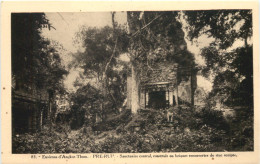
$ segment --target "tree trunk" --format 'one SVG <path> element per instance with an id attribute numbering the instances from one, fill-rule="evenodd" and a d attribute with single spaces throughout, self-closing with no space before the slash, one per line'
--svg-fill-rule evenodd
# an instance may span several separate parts
<path id="1" fill-rule="evenodd" d="M 102 90 L 103 100 L 101 104 L 101 109 L 100 113 L 102 121 L 104 121 L 104 119 L 105 107 L 104 102 L 108 100 L 106 100 L 107 92 L 107 80 L 106 71 L 103 71 L 102 76 Z M 96 121 L 97 119 L 97 114 L 96 116 Z"/>
<path id="2" fill-rule="evenodd" d="M 190 85 L 191 89 L 191 106 L 193 109 L 194 105 L 194 93 L 195 89 L 194 88 L 193 75 L 193 68 L 191 68 L 190 73 L 191 71 L 190 81 L 191 87 Z"/>
<path id="3" fill-rule="evenodd" d="M 137 72 L 134 64 L 132 64 L 131 72 L 132 78 L 131 83 L 132 87 L 131 94 L 131 110 L 133 114 L 136 114 L 138 109 L 139 109 L 140 105 L 139 104 L 139 81 L 137 77 Z"/>

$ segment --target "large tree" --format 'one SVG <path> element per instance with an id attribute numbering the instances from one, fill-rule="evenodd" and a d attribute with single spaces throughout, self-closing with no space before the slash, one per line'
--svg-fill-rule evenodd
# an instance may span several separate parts
<path id="1" fill-rule="evenodd" d="M 105 102 L 109 101 L 113 104 L 113 108 L 115 108 L 122 103 L 123 99 L 123 86 L 125 79 L 124 77 L 125 67 L 118 59 L 119 55 L 126 52 L 127 42 L 126 31 L 121 27 L 114 21 L 114 12 L 112 12 L 112 23 L 113 27 L 107 26 L 100 28 L 95 28 L 87 27 L 83 26 L 80 31 L 76 34 L 78 42 L 82 43 L 82 47 L 84 48 L 84 52 L 78 52 L 73 55 L 74 59 L 70 66 L 82 68 L 83 72 L 80 77 L 74 84 L 78 86 L 80 79 L 83 79 L 91 81 L 96 83 L 90 83 L 93 85 L 102 93 L 102 97 L 101 106 L 102 113 L 106 113 L 106 108 L 108 108 Z"/>
<path id="2" fill-rule="evenodd" d="M 253 100 L 253 46 L 250 42 L 252 35 L 252 10 L 211 10 L 209 11 L 186 11 L 185 13 L 187 21 L 189 25 L 189 38 L 193 41 L 203 35 L 214 38 L 214 41 L 209 46 L 202 49 L 201 54 L 204 58 L 206 62 L 206 66 L 202 68 L 202 74 L 206 77 L 211 77 L 213 80 L 213 88 L 209 95 L 209 103 L 208 109 L 212 109 L 211 105 L 214 105 L 217 101 L 226 106 L 224 109 L 229 108 L 234 109 L 236 117 L 231 117 L 228 120 L 230 129 L 228 133 L 230 137 L 229 142 L 232 150 L 237 149 L 253 150 L 254 144 L 253 133 L 254 129 L 253 122 L 254 115 Z"/>
<path id="3" fill-rule="evenodd" d="M 206 77 L 210 76 L 214 79 L 213 84 L 213 89 L 211 95 L 222 96 L 224 97 L 223 102 L 230 105 L 238 104 L 252 106 L 253 104 L 253 56 L 252 45 L 248 42 L 252 36 L 252 10 L 212 10 L 208 11 L 204 10 L 205 11 L 185 11 L 184 14 L 188 24 L 189 40 L 194 41 L 203 35 L 214 38 L 214 41 L 209 46 L 202 49 L 201 54 L 204 58 L 206 62 L 206 66 L 202 68 L 202 74 Z M 245 44 L 238 46 L 237 41 L 241 41 Z"/>
<path id="4" fill-rule="evenodd" d="M 62 64 L 60 56 L 59 51 L 62 47 L 58 42 L 52 41 L 46 39 L 41 36 L 41 29 L 44 28 L 54 29 L 46 17 L 44 13 L 13 13 L 11 18 L 11 26 L 12 30 L 11 34 L 12 44 L 11 48 L 12 58 L 12 72 L 13 88 L 15 89 L 22 88 L 28 91 L 29 94 L 32 94 L 32 89 L 41 90 L 48 90 L 52 92 L 64 92 L 63 82 L 63 78 L 67 73 L 64 66 Z"/>

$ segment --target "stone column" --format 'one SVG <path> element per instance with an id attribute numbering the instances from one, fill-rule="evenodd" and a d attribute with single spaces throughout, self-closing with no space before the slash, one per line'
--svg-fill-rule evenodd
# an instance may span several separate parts
<path id="1" fill-rule="evenodd" d="M 174 90 L 175 102 L 176 102 L 176 106 L 178 106 L 178 89 L 177 88 Z M 178 87 L 178 86 L 177 86 Z"/>
<path id="2" fill-rule="evenodd" d="M 145 90 L 142 89 L 140 92 L 140 106 L 141 108 L 145 108 Z"/>
<path id="3" fill-rule="evenodd" d="M 146 100 L 145 105 L 147 108 L 149 101 L 149 92 L 147 90 L 145 94 L 146 98 L 145 97 Z"/>
<path id="4" fill-rule="evenodd" d="M 173 91 L 169 91 L 169 105 L 172 106 L 173 106 Z"/>

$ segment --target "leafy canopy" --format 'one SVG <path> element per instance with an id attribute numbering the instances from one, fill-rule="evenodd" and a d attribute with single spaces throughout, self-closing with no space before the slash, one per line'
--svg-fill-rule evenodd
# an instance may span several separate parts
<path id="1" fill-rule="evenodd" d="M 46 39 L 41 36 L 41 28 L 53 28 L 46 17 L 44 13 L 12 13 L 11 26 L 12 30 L 11 34 L 12 44 L 11 48 L 12 50 L 12 78 L 17 82 L 16 86 L 29 89 L 33 86 L 35 86 L 40 89 L 44 88 L 54 90 L 64 91 L 62 80 L 64 75 L 68 73 L 64 67 L 61 63 L 61 59 L 58 50 L 58 49 L 63 47 L 56 42 L 52 41 Z"/>
<path id="2" fill-rule="evenodd" d="M 252 45 L 248 44 L 248 40 L 250 40 L 252 36 L 252 10 L 212 10 L 206 11 L 185 11 L 184 14 L 188 23 L 189 39 L 193 41 L 205 34 L 216 39 L 209 46 L 202 49 L 201 54 L 204 58 L 206 62 L 206 66 L 201 71 L 205 77 L 214 77 L 212 95 L 213 96 L 222 95 L 224 103 L 233 104 L 242 104 L 253 105 L 253 56 Z M 238 40 L 244 41 L 244 45 L 240 47 L 235 44 Z"/>

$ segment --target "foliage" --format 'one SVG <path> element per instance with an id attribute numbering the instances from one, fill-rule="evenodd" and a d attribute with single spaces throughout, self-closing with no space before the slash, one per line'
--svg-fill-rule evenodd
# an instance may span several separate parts
<path id="1" fill-rule="evenodd" d="M 146 67 L 150 68 L 158 62 L 169 61 L 177 63 L 181 66 L 194 65 L 194 55 L 187 50 L 187 45 L 184 39 L 184 33 L 182 30 L 182 24 L 177 20 L 178 12 L 128 12 L 128 23 L 129 23 L 131 39 L 129 43 L 130 51 L 129 53 L 132 55 L 132 61 L 138 64 L 140 68 L 144 69 Z"/>
<path id="2" fill-rule="evenodd" d="M 128 123 L 131 118 L 131 111 L 126 109 L 124 109 L 122 113 L 118 114 L 114 114 L 112 113 L 108 114 L 106 120 L 102 121 L 104 122 L 95 123 L 92 127 L 93 130 L 102 131 L 113 130 L 117 129 L 118 131 L 118 127 L 121 127 Z"/>
<path id="3" fill-rule="evenodd" d="M 107 102 L 112 103 L 113 108 L 121 105 L 125 97 L 123 93 L 124 93 L 125 77 L 126 70 L 124 65 L 117 60 L 120 54 L 126 51 L 127 37 L 125 37 L 126 33 L 122 28 L 115 23 L 113 28 L 106 26 L 102 28 L 88 28 L 84 26 L 81 29 L 77 34 L 77 41 L 82 43 L 83 48 L 84 46 L 84 51 L 74 54 L 74 59 L 72 63 L 71 62 L 71 67 L 78 67 L 83 69 L 83 73 L 80 78 L 86 80 L 86 79 L 95 80 L 96 82 L 95 86 L 101 91 L 103 102 Z M 110 107 L 103 104 L 104 108 L 110 108 Z"/>
<path id="4" fill-rule="evenodd" d="M 125 96 L 126 72 L 125 65 L 118 60 L 120 54 L 126 52 L 126 46 L 128 41 L 126 35 L 125 30 L 116 23 L 113 18 L 114 13 L 112 13 L 113 28 L 106 26 L 102 28 L 87 28 L 84 25 L 76 35 L 76 41 L 82 43 L 84 51 L 74 54 L 74 59 L 71 64 L 71 67 L 79 68 L 83 69 L 83 74 L 75 81 L 74 86 L 78 85 L 77 90 L 72 101 L 74 102 L 73 111 L 77 112 L 81 111 L 84 112 L 78 115 L 83 118 L 82 114 L 83 114 L 91 118 L 85 120 L 92 125 L 95 121 L 95 117 L 100 116 L 103 122 L 106 119 L 106 115 L 110 113 L 116 112 L 119 107 L 123 103 Z M 87 85 L 79 83 L 80 80 L 86 81 L 90 81 Z M 88 89 L 88 91 L 84 92 L 90 85 L 94 92 Z M 78 119 L 75 115 L 74 119 L 78 121 Z"/>
<path id="5" fill-rule="evenodd" d="M 85 122 L 89 122 L 91 125 L 94 121 L 93 118 L 96 114 L 100 114 L 102 111 L 101 112 L 100 99 L 101 101 L 103 97 L 100 91 L 89 84 L 85 85 L 87 86 L 83 86 L 78 89 L 75 93 L 71 94 L 71 100 L 73 104 L 71 107 L 71 120 L 70 124 L 72 129 L 77 129 L 81 127 L 82 127 Z M 92 116 L 91 119 L 86 118 L 85 116 Z"/>
<path id="6" fill-rule="evenodd" d="M 109 74 L 109 72 L 113 72 L 113 68 L 118 62 L 116 58 L 118 57 L 120 53 L 124 53 L 126 48 L 127 40 L 125 36 L 126 34 L 123 29 L 119 26 L 112 28 L 108 26 L 101 28 L 92 28 L 83 26 L 80 30 L 76 35 L 77 37 L 76 41 L 82 43 L 82 47 L 84 48 L 84 52 L 79 52 L 73 55 L 74 59 L 70 65 L 73 67 L 79 67 L 83 69 L 86 77 L 92 78 L 96 77 L 100 80 L 103 80 L 103 74 L 105 70 L 108 77 L 113 78 L 113 75 Z M 107 68 L 107 63 L 109 65 Z"/>
<path id="7" fill-rule="evenodd" d="M 13 87 L 18 87 L 25 88 L 29 90 L 34 86 L 39 89 L 49 89 L 53 91 L 57 91 L 64 92 L 63 81 L 62 83 L 63 76 L 68 73 L 64 67 L 61 63 L 61 59 L 59 53 L 57 49 L 62 48 L 57 42 L 51 41 L 44 39 L 41 35 L 41 29 L 45 27 L 53 28 L 43 13 L 13 13 L 11 21 L 12 27 L 12 78 L 15 83 Z"/>
<path id="8" fill-rule="evenodd" d="M 206 62 L 206 66 L 202 68 L 202 73 L 205 77 L 209 77 L 213 78 L 213 88 L 209 96 L 210 103 L 208 104 L 209 109 L 204 111 L 211 111 L 214 106 L 214 103 L 218 102 L 234 109 L 236 115 L 235 118 L 230 117 L 223 126 L 227 128 L 225 129 L 228 133 L 228 139 L 227 149 L 232 150 L 253 150 L 253 52 L 252 45 L 248 43 L 252 36 L 252 10 L 212 10 L 210 11 L 187 11 L 185 12 L 187 23 L 188 21 L 189 36 L 190 40 L 195 40 L 203 35 L 214 38 L 214 42 L 211 43 L 210 46 L 202 49 L 201 54 L 204 58 Z M 239 47 L 234 43 L 239 40 L 244 41 L 244 45 Z M 208 118 L 208 123 L 210 124 L 211 117 L 209 113 L 203 117 Z"/>
<path id="9" fill-rule="evenodd" d="M 241 150 L 241 148 L 242 148 L 247 151 L 252 151 L 254 147 L 254 139 L 253 114 L 253 108 L 246 106 L 235 107 L 236 114 L 236 118 L 230 119 L 229 125 L 230 123 L 230 148 L 228 149 Z"/>
<path id="10" fill-rule="evenodd" d="M 194 69 L 195 65 L 194 58 L 193 54 L 187 50 L 187 45 L 184 38 L 184 33 L 182 29 L 182 24 L 177 20 L 178 12 L 170 12 L 166 11 L 158 12 L 148 12 L 129 11 L 127 13 L 128 29 L 130 37 L 128 53 L 129 53 L 130 62 L 131 66 L 132 87 L 134 88 L 131 93 L 131 108 L 134 113 L 139 109 L 139 85 L 142 78 L 145 74 L 140 72 L 147 72 L 156 70 L 161 63 L 165 63 L 167 61 L 172 64 L 178 64 L 178 66 L 182 67 Z M 179 84 L 182 78 L 183 77 L 187 77 L 188 75 L 178 71 L 177 80 Z M 192 75 L 196 73 L 195 69 Z M 194 91 L 193 89 L 192 95 Z"/>
<path id="11" fill-rule="evenodd" d="M 13 136 L 13 145 L 12 143 L 13 149 L 13 153 L 47 153 L 76 153 L 80 151 L 81 152 L 89 152 L 88 148 L 85 146 L 88 145 L 92 142 L 90 138 L 86 138 L 88 137 L 78 133 L 73 133 L 73 132 L 72 130 L 71 132 L 69 127 L 62 125 L 64 126 L 55 126 L 51 131 L 46 127 L 40 132 L 39 133 L 29 134 L 28 133 L 20 135 Z"/>
<path id="12" fill-rule="evenodd" d="M 51 134 L 49 129 L 44 128 L 41 133 L 31 134 L 26 134 L 18 136 L 13 136 L 13 149 L 14 153 L 122 153 L 167 152 L 200 152 L 223 151 L 253 151 L 253 133 L 250 122 L 240 122 L 240 126 L 235 126 L 239 122 L 239 118 L 232 121 L 228 119 L 231 129 L 227 128 L 220 112 L 212 110 L 212 111 L 205 109 L 199 112 L 192 111 L 188 108 L 182 107 L 181 111 L 184 111 L 185 115 L 177 111 L 174 116 L 176 121 L 173 123 L 166 123 L 166 113 L 157 110 L 141 111 L 135 115 L 130 115 L 129 111 L 122 112 L 121 116 L 111 120 L 104 124 L 100 124 L 104 129 L 93 128 L 93 131 L 85 126 L 78 130 L 70 130 L 69 126 L 61 125 L 57 125 L 53 127 Z M 239 109 L 241 115 L 246 114 L 244 109 Z M 137 126 L 142 127 L 138 130 L 130 127 Z M 98 130 L 99 134 L 93 133 Z"/>
<path id="13" fill-rule="evenodd" d="M 185 11 L 184 14 L 188 23 L 189 39 L 193 41 L 203 35 L 214 38 L 214 42 L 211 43 L 209 47 L 206 47 L 201 50 L 201 55 L 205 58 L 206 66 L 202 70 L 202 74 L 207 77 L 213 77 L 214 80 L 213 85 L 213 89 L 210 95 L 212 97 L 226 97 L 221 99 L 221 102 L 230 106 L 247 104 L 251 106 L 253 105 L 253 58 L 252 45 L 248 45 L 248 41 L 252 36 L 252 10 L 212 10 L 208 11 L 204 11 Z M 244 45 L 237 47 L 234 43 L 239 40 L 244 41 Z"/>
<path id="14" fill-rule="evenodd" d="M 105 68 L 105 66 L 109 59 L 112 54 L 114 45 L 113 33 L 113 29 L 107 26 L 101 29 L 93 28 L 87 28 L 83 27 L 79 33 L 77 34 L 80 39 L 81 41 L 82 39 L 82 45 L 85 49 L 85 51 L 74 55 L 75 59 L 72 64 L 72 65 L 76 67 L 79 66 L 84 69 L 84 74 L 85 74 L 89 77 L 98 77 L 102 76 L 102 73 Z M 112 64 L 114 62 L 115 62 L 113 58 Z"/>
<path id="15" fill-rule="evenodd" d="M 78 34 L 85 50 L 75 55 L 75 62 L 71 64 L 77 67 L 81 67 L 84 71 L 84 76 L 91 78 L 97 77 L 102 87 L 93 87 L 90 83 L 86 85 L 80 85 L 77 91 L 71 95 L 72 106 L 70 127 L 58 124 L 51 129 L 45 128 L 40 133 L 13 136 L 13 153 L 105 153 L 170 152 L 248 151 L 252 151 L 254 147 L 253 136 L 253 85 L 252 46 L 247 43 L 252 34 L 251 10 L 215 10 L 210 11 L 188 11 L 184 13 L 189 24 L 189 39 L 195 39 L 204 34 L 215 38 L 215 42 L 202 50 L 201 54 L 205 59 L 207 66 L 202 69 L 202 74 L 207 77 L 214 76 L 213 89 L 208 99 L 216 103 L 216 97 L 227 105 L 232 106 L 236 112 L 236 117 L 223 117 L 223 112 L 214 110 L 212 103 L 208 102 L 207 106 L 201 110 L 192 110 L 184 104 L 174 111 L 174 123 L 167 123 L 166 112 L 152 109 L 144 110 L 140 109 L 138 113 L 132 115 L 127 111 L 117 115 L 114 110 L 124 99 L 124 90 L 126 70 L 125 64 L 121 69 L 117 69 L 119 54 L 129 50 L 131 61 L 137 69 L 144 68 L 149 69 L 157 62 L 171 61 L 176 62 L 182 66 L 194 65 L 194 56 L 187 50 L 181 25 L 177 20 L 178 12 L 128 12 L 128 22 L 130 27 L 129 36 L 122 29 L 106 27 L 101 29 L 93 28 L 83 28 Z M 38 69 L 44 73 L 49 72 L 43 66 L 33 64 L 38 55 L 45 55 L 56 51 L 51 47 L 44 49 L 43 44 L 48 47 L 48 43 L 41 40 L 37 26 L 39 21 L 29 20 L 34 23 L 34 33 L 28 35 L 37 40 L 37 47 L 22 56 L 17 55 L 12 61 L 14 75 L 20 75 L 25 80 Z M 102 115 L 105 111 L 109 112 L 105 121 L 94 124 L 97 113 Z M 227 50 L 239 39 L 243 39 L 245 43 L 243 47 L 238 47 L 231 51 Z M 25 51 L 14 48 L 13 52 L 25 54 Z M 18 59 L 24 61 L 23 66 L 16 64 Z M 53 59 L 58 63 L 59 59 L 53 55 Z M 113 96 L 119 98 L 117 102 L 113 101 Z M 46 63 L 50 63 L 51 59 L 39 58 L 46 59 Z M 34 52 L 39 52 L 33 58 Z M 60 68 L 58 64 L 51 68 L 55 67 Z M 239 31 L 235 29 L 240 25 Z M 42 20 L 41 15 L 37 19 Z"/>
<path id="16" fill-rule="evenodd" d="M 102 121 L 100 124 L 104 124 L 109 126 L 116 127 L 123 122 L 127 120 L 121 120 L 121 115 L 124 119 L 124 113 L 122 113 L 118 115 L 116 115 L 118 111 L 116 110 L 112 100 L 108 98 L 105 98 L 100 90 L 94 87 L 89 84 L 86 85 L 81 87 L 76 91 L 77 92 L 71 94 L 71 100 L 73 104 L 71 108 L 72 108 L 71 113 L 71 125 L 72 129 L 76 129 L 81 128 L 84 124 L 88 126 L 93 126 L 96 120 L 96 116 L 101 117 Z M 105 108 L 102 109 L 102 100 L 105 107 Z M 102 127 L 103 130 L 107 129 L 107 127 Z M 99 124 L 98 124 L 94 126 L 99 126 Z"/>
<path id="17" fill-rule="evenodd" d="M 197 10 L 195 11 L 186 11 L 184 12 L 186 20 L 188 21 L 189 25 L 188 29 L 189 33 L 189 37 L 191 40 L 195 39 L 204 34 L 206 34 L 210 37 L 214 37 L 216 39 L 213 45 L 219 46 L 220 49 L 225 49 L 232 46 L 234 42 L 238 39 L 243 39 L 246 43 L 248 38 L 252 36 L 252 10 L 205 10 L 203 11 Z"/>

